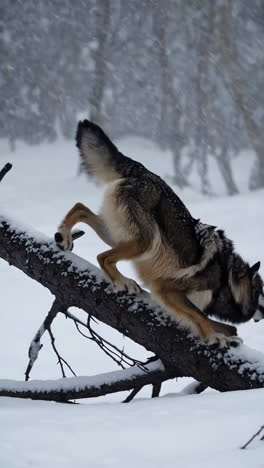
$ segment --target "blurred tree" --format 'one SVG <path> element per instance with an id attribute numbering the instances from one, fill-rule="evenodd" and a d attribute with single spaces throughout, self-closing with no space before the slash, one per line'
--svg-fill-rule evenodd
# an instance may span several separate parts
<path id="1" fill-rule="evenodd" d="M 256 163 L 250 179 L 250 189 L 262 187 L 264 183 L 264 160 L 261 130 L 264 119 L 264 97 L 262 92 L 264 24 L 263 0 L 233 2 L 226 0 L 215 2 L 208 0 L 135 0 L 128 2 L 120 0 L 47 0 L 13 0 L 12 5 L 6 0 L 2 0 L 0 7 L 0 137 L 7 137 L 13 150 L 18 138 L 32 144 L 44 141 L 53 141 L 60 132 L 67 138 L 73 138 L 77 119 L 85 114 L 100 124 L 115 137 L 132 134 L 151 139 L 163 149 L 171 151 L 174 167 L 173 182 L 181 187 L 188 185 L 193 169 L 198 174 L 202 192 L 209 193 L 214 192 L 214 181 L 210 179 L 210 164 L 215 160 L 230 195 L 238 191 L 232 171 L 232 160 L 243 149 L 253 149 L 256 154 Z"/>
<path id="2" fill-rule="evenodd" d="M 264 145 L 262 133 L 262 129 L 255 120 L 253 112 L 251 108 L 250 95 L 248 88 L 252 83 L 243 79 L 243 69 L 239 62 L 239 58 L 237 50 L 237 46 L 235 38 L 232 18 L 233 8 L 234 4 L 229 0 L 224 0 L 220 2 L 219 10 L 221 17 L 219 24 L 221 28 L 220 33 L 220 43 L 222 48 L 222 52 L 232 91 L 233 98 L 236 105 L 244 120 L 245 125 L 252 147 L 257 155 L 257 163 L 251 181 L 250 188 L 254 189 L 259 188 L 264 186 Z M 240 14 L 244 14 L 244 9 L 241 9 Z M 259 2 L 254 2 L 255 6 Z M 243 60 L 245 58 L 243 54 Z"/>
<path id="3" fill-rule="evenodd" d="M 111 0 L 104 0 L 100 2 L 100 7 L 94 8 L 95 34 L 93 49 L 94 70 L 93 89 L 93 93 L 91 97 L 91 107 L 90 118 L 103 126 L 103 117 L 104 95 L 107 89 L 108 81 L 108 67 L 109 69 L 108 61 L 111 56 L 108 49 L 108 43 L 110 39 L 111 15 Z"/>

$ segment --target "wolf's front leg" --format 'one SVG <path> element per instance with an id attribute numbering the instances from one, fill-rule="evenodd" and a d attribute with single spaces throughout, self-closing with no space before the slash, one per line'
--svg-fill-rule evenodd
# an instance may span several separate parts
<path id="1" fill-rule="evenodd" d="M 56 232 L 54 237 L 57 244 L 61 249 L 66 250 L 72 250 L 73 246 L 73 241 L 71 231 L 73 226 L 78 223 L 81 219 L 80 215 L 81 209 L 81 204 L 77 203 L 66 215 L 61 223 L 58 228 L 58 231 Z"/>
<path id="2" fill-rule="evenodd" d="M 66 250 L 72 250 L 73 246 L 73 241 L 71 231 L 72 229 L 77 223 L 82 222 L 89 225 L 105 243 L 112 247 L 113 243 L 111 238 L 101 218 L 90 210 L 90 209 L 81 203 L 76 203 L 73 207 L 67 214 L 59 226 L 57 231 L 54 237 L 57 244 L 61 249 Z"/>
<path id="3" fill-rule="evenodd" d="M 136 241 L 131 241 L 120 243 L 114 248 L 98 255 L 97 259 L 99 264 L 103 271 L 104 271 L 111 281 L 115 290 L 118 291 L 124 290 L 130 293 L 138 293 L 141 289 L 139 285 L 133 280 L 126 277 L 120 273 L 116 266 L 116 263 L 121 260 L 130 260 L 134 259 L 138 257 L 144 252 L 144 248 L 140 242 L 135 240 Z"/>

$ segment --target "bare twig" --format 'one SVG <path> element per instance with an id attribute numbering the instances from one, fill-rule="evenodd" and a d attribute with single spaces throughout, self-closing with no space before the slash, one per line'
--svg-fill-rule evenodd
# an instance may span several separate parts
<path id="1" fill-rule="evenodd" d="M 89 316 L 86 324 L 73 314 L 68 311 L 64 311 L 65 316 L 69 318 L 75 322 L 75 325 L 79 333 L 86 338 L 95 342 L 105 353 L 105 354 L 113 359 L 115 363 L 124 369 L 125 368 L 124 364 L 131 366 L 137 365 L 138 367 L 147 371 L 147 365 L 150 363 L 158 360 L 158 357 L 154 356 L 148 359 L 145 363 L 132 358 L 125 353 L 123 348 L 121 351 L 119 348 L 108 341 L 96 332 L 93 329 L 90 322 L 93 317 Z M 123 402 L 127 403 L 133 400 L 133 399 L 141 390 L 144 386 L 136 386 Z M 158 397 L 161 389 L 161 383 L 153 385 L 152 398 Z M 79 325 L 83 326 L 85 328 L 89 330 L 90 336 L 87 335 L 81 331 Z"/>
<path id="2" fill-rule="evenodd" d="M 48 331 L 50 336 L 51 342 L 52 347 L 58 359 L 58 362 L 61 368 L 62 376 L 64 378 L 66 378 L 66 375 L 64 370 L 62 358 L 61 357 L 57 350 L 56 346 L 55 345 L 55 338 L 52 332 L 50 327 L 49 326 Z"/>
<path id="3" fill-rule="evenodd" d="M 250 443 L 264 430 L 264 425 L 262 426 L 261 426 L 259 430 L 242 446 L 240 447 L 242 450 L 247 448 Z M 261 438 L 262 441 L 264 438 L 264 434 Z"/>
<path id="4" fill-rule="evenodd" d="M 133 400 L 134 397 L 140 392 L 143 387 L 143 385 L 141 386 L 135 387 L 132 391 L 127 397 L 124 401 L 123 399 L 123 403 L 128 403 Z"/>
<path id="5" fill-rule="evenodd" d="M 74 376 L 76 376 L 75 372 L 73 370 L 66 360 L 60 355 L 56 347 L 55 342 L 55 338 L 51 330 L 51 327 L 49 327 L 48 330 L 51 340 L 52 347 L 58 359 L 58 362 L 61 368 L 61 370 L 63 378 L 66 378 L 66 374 L 65 373 L 63 364 L 65 364 Z"/>
<path id="6" fill-rule="evenodd" d="M 0 172 L 0 183 L 5 176 L 11 169 L 12 168 L 12 164 L 11 163 L 7 163 L 2 169 Z"/>
<path id="7" fill-rule="evenodd" d="M 134 358 L 125 353 L 124 349 L 121 349 L 104 338 L 92 328 L 91 324 L 91 320 L 94 318 L 90 315 L 88 317 L 87 323 L 83 322 L 77 317 L 69 311 L 65 310 L 64 315 L 74 321 L 76 327 L 79 333 L 84 337 L 95 342 L 105 354 L 111 358 L 117 365 L 124 369 L 125 365 L 130 366 L 137 366 L 142 369 L 147 371 L 147 366 L 146 368 L 145 363 Z M 82 330 L 81 332 L 79 325 L 80 325 L 90 332 L 90 336 L 86 335 Z M 146 364 L 152 361 L 147 360 Z"/>
<path id="8" fill-rule="evenodd" d="M 133 389 L 133 390 L 123 402 L 123 403 L 127 403 L 133 400 L 133 399 L 141 390 L 144 386 L 143 384 L 142 386 L 138 386 Z M 161 387 L 161 382 L 157 382 L 159 383 L 153 384 L 152 394 L 152 398 L 158 397 L 160 393 Z M 148 359 L 145 363 L 142 364 L 145 366 L 147 366 L 152 363 L 159 360 L 159 358 L 158 357 L 154 355 L 149 358 Z"/>
<path id="9" fill-rule="evenodd" d="M 119 348 L 100 336 L 97 332 L 94 331 L 91 325 L 91 321 L 92 317 L 90 314 L 87 321 L 87 327 L 93 339 L 95 340 L 99 347 L 119 365 L 123 368 L 125 367 L 122 363 L 132 366 L 136 366 L 145 371 L 148 372 L 147 368 L 143 362 L 131 357 L 124 352 L 124 349 L 120 350 Z M 117 360 L 113 357 L 116 355 L 119 356 L 119 360 Z"/>

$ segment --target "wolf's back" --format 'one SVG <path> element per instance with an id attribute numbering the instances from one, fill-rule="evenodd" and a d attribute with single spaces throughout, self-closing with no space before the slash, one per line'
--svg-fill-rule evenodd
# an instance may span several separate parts
<path id="1" fill-rule="evenodd" d="M 139 177 L 148 171 L 143 165 L 122 154 L 99 126 L 94 123 L 87 120 L 79 122 L 76 135 L 76 144 L 79 150 L 81 161 L 81 166 L 84 171 L 98 180 L 104 182 L 108 182 L 127 177 Z"/>

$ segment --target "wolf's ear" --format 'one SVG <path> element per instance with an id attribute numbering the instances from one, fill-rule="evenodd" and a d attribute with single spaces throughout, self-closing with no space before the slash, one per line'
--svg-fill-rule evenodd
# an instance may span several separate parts
<path id="1" fill-rule="evenodd" d="M 254 264 L 254 265 L 250 267 L 250 274 L 253 280 L 255 278 L 257 274 L 260 267 L 261 263 L 259 260 L 258 262 Z"/>

